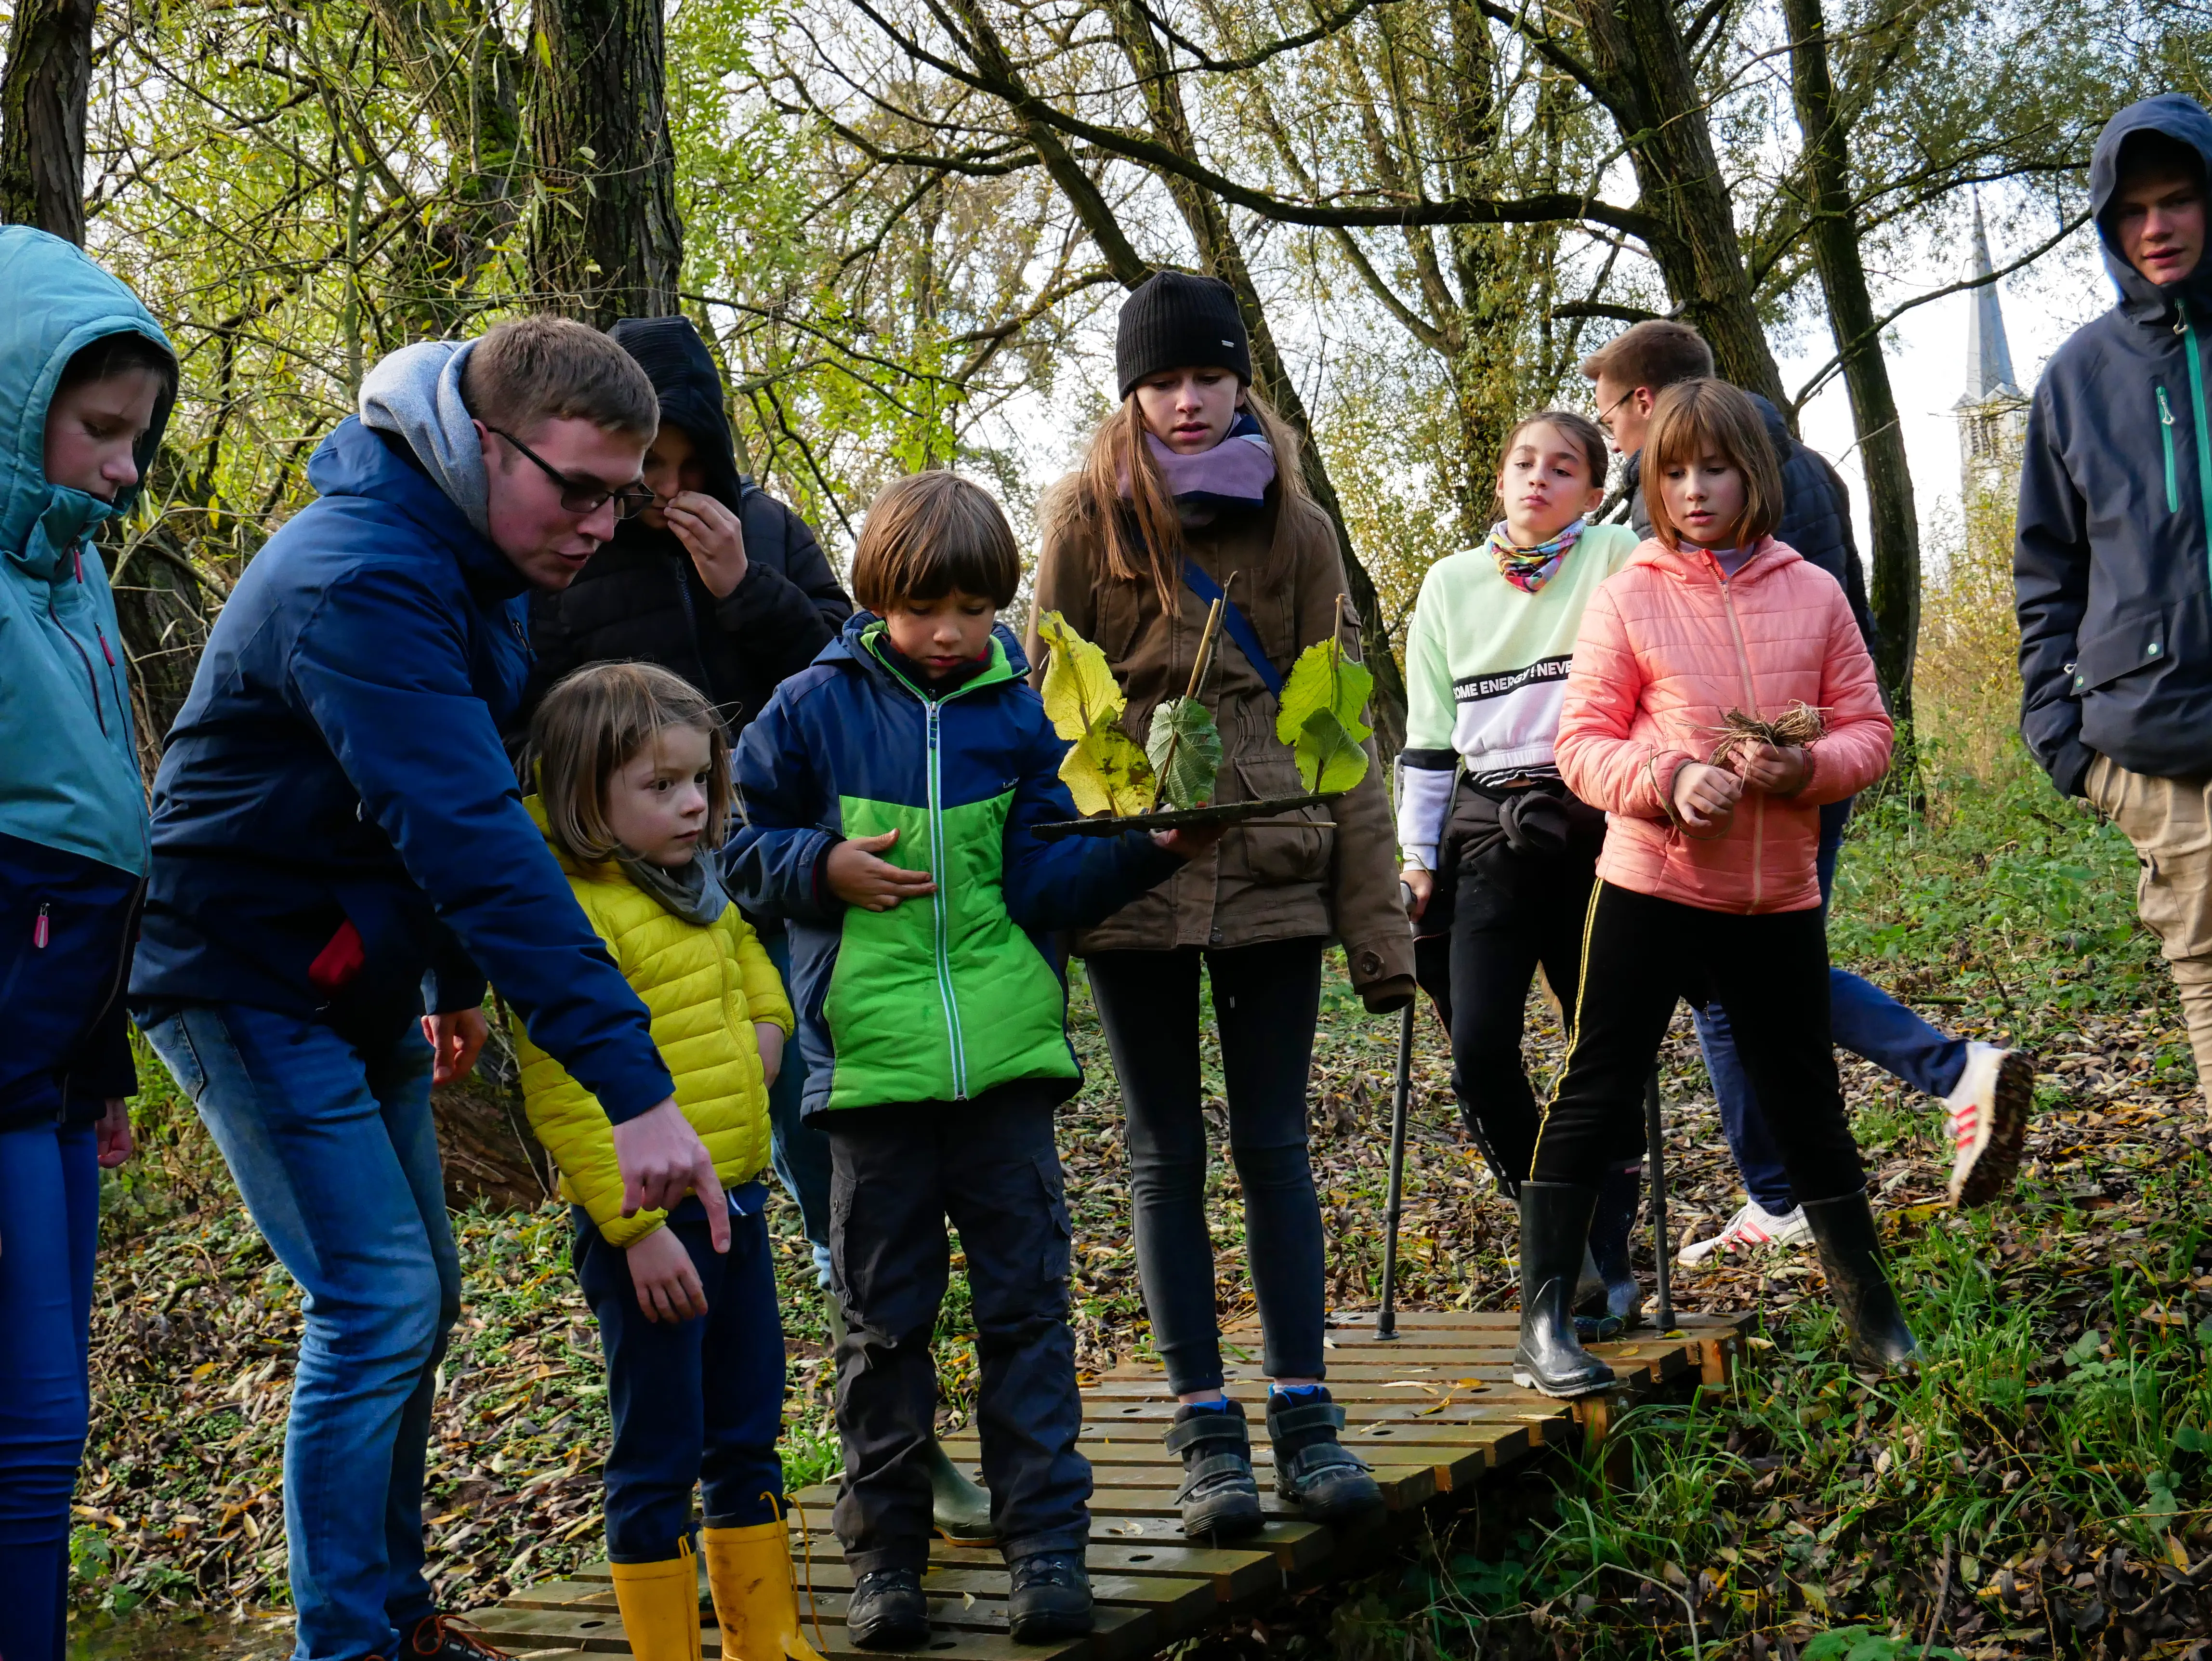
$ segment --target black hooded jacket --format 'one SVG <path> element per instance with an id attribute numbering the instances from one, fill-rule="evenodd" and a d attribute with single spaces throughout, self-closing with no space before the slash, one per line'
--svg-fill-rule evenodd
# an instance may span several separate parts
<path id="1" fill-rule="evenodd" d="M 1751 392 L 1775 450 L 1782 478 L 1783 508 L 1775 538 L 1835 577 L 1844 590 L 1869 651 L 1873 650 L 1875 633 L 1868 601 L 1862 563 L 1850 517 L 1848 489 L 1842 478 L 1825 458 L 1795 436 L 1770 400 Z M 1624 480 L 1631 496 L 1631 523 L 1639 536 L 1650 537 L 1651 526 L 1640 482 L 1641 451 L 1627 459 Z"/>
<path id="2" fill-rule="evenodd" d="M 2119 303 L 2074 333 L 2051 358 L 2033 396 L 2022 468 L 2014 558 L 2026 741 L 2063 794 L 2081 795 L 2093 756 L 2101 752 L 2130 772 L 2185 778 L 2212 773 L 2212 416 L 2208 417 L 2208 330 L 2212 330 L 2212 258 L 2174 284 L 2155 285 L 2129 265 L 2114 245 L 2109 220 L 2122 145 L 2131 134 L 2155 130 L 2195 150 L 2203 178 L 2212 181 L 2212 116 L 2190 97 L 2169 94 L 2130 105 L 2107 123 L 2092 154 L 2090 198 Z"/>
<path id="3" fill-rule="evenodd" d="M 525 723 L 546 691 L 562 677 L 587 664 L 613 660 L 648 660 L 679 673 L 716 702 L 733 734 L 759 712 L 781 681 L 806 666 L 835 636 L 854 608 L 811 528 L 795 512 L 738 473 L 715 365 L 690 319 L 680 317 L 619 321 L 611 333 L 646 369 L 659 397 L 662 419 L 684 429 L 707 464 L 706 491 L 738 514 L 749 569 L 729 595 L 716 599 L 674 533 L 626 520 L 562 593 L 532 595 L 530 637 L 537 659 L 516 721 Z"/>

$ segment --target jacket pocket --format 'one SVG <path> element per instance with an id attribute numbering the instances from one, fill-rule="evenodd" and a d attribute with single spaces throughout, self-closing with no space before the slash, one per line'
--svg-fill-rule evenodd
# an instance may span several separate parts
<path id="1" fill-rule="evenodd" d="M 1254 884 L 1268 886 L 1318 883 L 1328 877 L 1333 853 L 1334 831 L 1328 824 L 1328 804 L 1270 815 L 1267 824 L 1233 826 L 1226 834 L 1224 854 L 1230 868 L 1240 862 Z M 1282 757 L 1237 760 L 1234 764 L 1246 799 L 1286 799 L 1306 794 L 1295 764 L 1286 751 Z"/>
<path id="2" fill-rule="evenodd" d="M 1065 1182 L 1055 1152 L 1049 1151 L 1036 1155 L 1033 1165 L 1043 1193 L 1046 1226 L 1039 1232 L 1039 1275 L 1047 1285 L 1066 1281 L 1072 1271 L 1072 1220 L 1065 1196 Z"/>
<path id="3" fill-rule="evenodd" d="M 2179 512 L 2179 497 L 2173 435 L 2175 422 L 2166 390 L 2161 384 L 2154 383 L 2163 451 L 2163 474 L 2166 508 L 2170 515 Z"/>
<path id="4" fill-rule="evenodd" d="M 2070 685 L 2076 697 L 2097 691 L 2130 674 L 2168 662 L 2173 653 L 2169 621 L 2164 608 L 2139 606 L 2118 614 L 2093 635 L 2080 640 Z"/>

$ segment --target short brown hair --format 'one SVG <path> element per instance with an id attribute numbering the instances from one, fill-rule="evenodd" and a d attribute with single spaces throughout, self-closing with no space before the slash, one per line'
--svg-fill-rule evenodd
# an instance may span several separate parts
<path id="1" fill-rule="evenodd" d="M 1717 379 L 1705 377 L 1671 385 L 1656 400 L 1643 453 L 1642 475 L 1644 499 L 1656 538 L 1670 545 L 1679 545 L 1680 534 L 1668 514 L 1662 485 L 1666 469 L 1717 454 L 1735 466 L 1745 481 L 1745 502 L 1741 515 L 1729 529 L 1729 545 L 1747 549 L 1771 534 L 1780 521 L 1783 496 L 1779 465 L 1760 412 L 1748 394 Z"/>
<path id="2" fill-rule="evenodd" d="M 653 439 L 659 423 L 659 397 L 643 368 L 609 337 L 580 322 L 552 315 L 535 315 L 498 323 L 476 343 L 462 371 L 462 394 L 471 413 L 487 426 L 524 435 L 548 419 L 584 419 L 607 431 Z"/>
<path id="3" fill-rule="evenodd" d="M 878 615 L 903 602 L 935 600 L 955 593 L 989 598 L 1000 609 L 1011 604 L 1018 590 L 1021 564 L 1013 533 L 999 504 L 982 487 L 945 470 L 929 470 L 901 478 L 882 488 L 870 505 L 860 535 L 852 567 L 853 593 L 862 605 Z"/>
<path id="4" fill-rule="evenodd" d="M 732 776 L 728 734 L 713 706 L 700 691 L 672 671 L 646 661 L 620 661 L 594 664 L 567 676 L 555 685 L 535 710 L 518 768 L 525 789 L 537 791 L 553 843 L 576 861 L 594 865 L 613 857 L 621 848 L 606 819 L 605 803 L 608 782 L 665 728 L 686 726 L 706 734 L 709 745 L 708 812 L 700 844 L 708 849 L 719 847 L 726 835 L 732 798 Z"/>
<path id="5" fill-rule="evenodd" d="M 1594 382 L 1601 377 L 1628 389 L 1644 387 L 1654 391 L 1692 379 L 1712 377 L 1716 364 L 1709 345 L 1692 326 L 1672 319 L 1653 319 L 1635 324 L 1582 361 L 1581 374 Z"/>

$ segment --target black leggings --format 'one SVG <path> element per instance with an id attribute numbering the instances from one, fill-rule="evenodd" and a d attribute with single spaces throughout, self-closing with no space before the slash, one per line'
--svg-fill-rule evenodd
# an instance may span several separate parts
<path id="1" fill-rule="evenodd" d="M 1766 1116 L 1794 1192 L 1802 1201 L 1835 1198 L 1862 1191 L 1865 1176 L 1847 1120 L 1831 1039 L 1828 964 L 1822 909 L 1747 916 L 1705 910 L 1599 883 L 1589 915 L 1582 988 L 1565 1074 L 1542 1119 L 1531 1173 L 1535 1182 L 1594 1186 L 1607 1164 L 1634 1158 L 1644 1139 L 1643 1087 L 1680 997 L 1718 1003 L 1729 1016 L 1745 1069 L 1759 1102 L 1777 1104 Z"/>
<path id="2" fill-rule="evenodd" d="M 1201 1098 L 1199 977 L 1201 958 L 1210 978 L 1226 1083 L 1231 1154 L 1243 1193 L 1247 1257 L 1264 1329 L 1264 1368 L 1271 1378 L 1322 1377 L 1326 1275 L 1320 1214 L 1307 1149 L 1307 1098 L 1324 940 L 1305 938 L 1233 948 L 1096 952 L 1086 960 L 1091 987 L 1111 1050 L 1126 1110 L 1139 1274 L 1156 1346 L 1176 1394 L 1218 1389 L 1223 1382 L 1210 1238 L 1203 1209 L 1208 1157 Z"/>

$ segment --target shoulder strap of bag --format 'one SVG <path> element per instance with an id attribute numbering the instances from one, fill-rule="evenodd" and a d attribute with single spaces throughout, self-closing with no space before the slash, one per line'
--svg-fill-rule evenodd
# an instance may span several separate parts
<path id="1" fill-rule="evenodd" d="M 1285 684 L 1264 649 L 1252 624 L 1232 600 L 1224 605 L 1223 628 L 1245 656 L 1270 693 L 1279 700 Z M 1186 556 L 1181 573 L 1185 585 L 1208 605 L 1224 598 L 1224 590 L 1192 559 Z"/>

